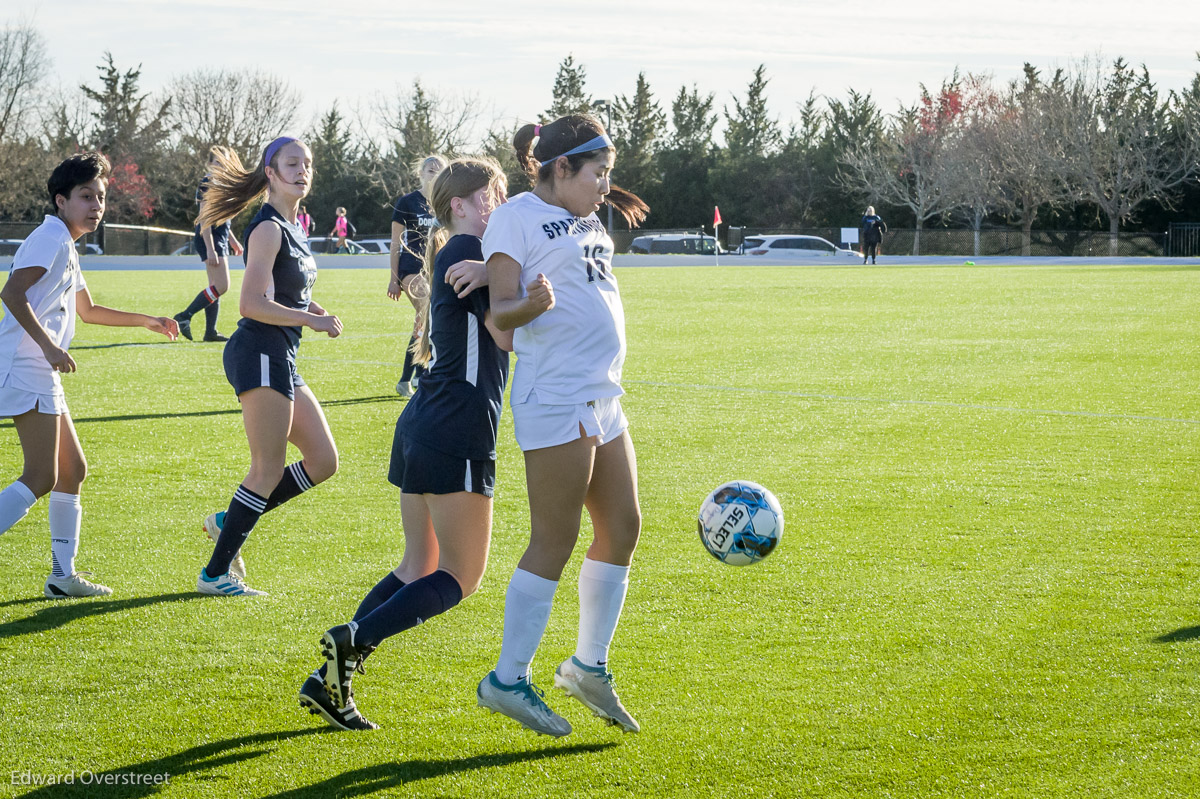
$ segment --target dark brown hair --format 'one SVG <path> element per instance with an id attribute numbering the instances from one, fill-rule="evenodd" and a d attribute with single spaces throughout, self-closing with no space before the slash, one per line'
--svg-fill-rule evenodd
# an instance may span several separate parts
<path id="1" fill-rule="evenodd" d="M 100 152 L 86 152 L 73 155 L 62 161 L 52 172 L 47 182 L 47 189 L 53 214 L 59 213 L 56 200 L 57 196 L 61 195 L 68 199 L 75 188 L 97 179 L 107 180 L 111 172 L 110 161 Z"/>
<path id="2" fill-rule="evenodd" d="M 598 119 L 588 114 L 567 115 L 539 128 L 531 123 L 521 127 L 515 134 L 513 142 L 518 162 L 534 184 L 553 182 L 555 165 L 558 157 L 606 132 Z M 626 221 L 630 227 L 637 227 L 647 216 L 650 208 L 636 195 L 611 183 L 606 200 Z M 566 156 L 570 173 L 574 174 L 587 162 L 603 158 L 609 151 L 609 147 L 593 151 Z"/>

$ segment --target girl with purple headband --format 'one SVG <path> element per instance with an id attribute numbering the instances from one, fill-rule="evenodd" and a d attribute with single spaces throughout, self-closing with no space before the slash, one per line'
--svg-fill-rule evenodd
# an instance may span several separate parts
<path id="1" fill-rule="evenodd" d="M 260 516 L 332 476 L 338 469 L 338 452 L 319 402 L 296 370 L 296 356 L 303 327 L 335 337 L 342 331 L 342 323 L 311 298 L 317 270 L 305 233 L 297 222 L 299 203 L 309 192 L 313 181 L 312 153 L 305 144 L 291 137 L 279 137 L 266 146 L 261 162 L 247 170 L 233 152 L 217 154 L 199 225 L 233 217 L 265 193 L 265 202 L 244 232 L 246 266 L 238 304 L 242 319 L 224 349 L 225 373 L 240 402 L 251 455 L 250 471 L 234 494 L 227 511 L 208 516 L 203 528 L 216 543 L 209 564 L 198 574 L 197 591 L 216 596 L 258 596 L 266 593 L 247 587 L 240 550 Z M 284 467 L 289 441 L 299 449 L 303 459 Z"/>
<path id="2" fill-rule="evenodd" d="M 545 631 L 558 581 L 576 546 L 584 507 L 591 517 L 594 535 L 580 569 L 578 638 L 575 653 L 556 668 L 552 681 L 602 719 L 631 733 L 640 727 L 616 695 L 607 660 L 627 591 L 632 558 L 640 533 L 635 454 L 620 401 L 622 367 L 625 355 L 624 314 L 612 265 L 613 241 L 595 213 L 607 201 L 632 227 L 643 221 L 649 209 L 639 198 L 611 183 L 616 150 L 599 121 L 588 115 L 570 115 L 543 126 L 527 125 L 517 131 L 513 142 L 518 160 L 535 185 L 532 191 L 517 196 L 493 212 L 482 240 L 494 323 L 501 330 L 514 329 L 515 372 L 510 397 L 517 442 L 524 454 L 531 518 L 531 539 L 507 588 L 502 642 L 496 668 L 478 684 L 478 705 L 506 715 L 538 733 L 559 736 L 571 733 L 571 724 L 548 706 L 531 679 L 531 663 Z"/>

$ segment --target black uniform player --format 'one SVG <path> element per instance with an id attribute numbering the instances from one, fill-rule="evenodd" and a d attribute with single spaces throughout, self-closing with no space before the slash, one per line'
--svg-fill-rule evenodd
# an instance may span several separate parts
<path id="1" fill-rule="evenodd" d="M 232 232 L 230 219 L 218 220 L 213 224 L 202 227 L 198 216 L 194 231 L 193 246 L 207 268 L 209 285 L 196 296 L 186 309 L 175 316 L 180 328 L 180 333 L 191 341 L 193 337 L 190 326 L 193 315 L 202 309 L 205 314 L 205 326 L 204 341 L 220 342 L 228 340 L 217 331 L 216 324 L 219 312 L 219 297 L 228 291 L 230 283 L 228 257 L 231 251 L 235 255 L 242 255 L 243 248 Z M 201 180 L 196 192 L 196 202 L 201 214 L 204 210 L 204 198 L 210 184 L 210 175 L 206 174 Z M 225 148 L 213 147 L 210 152 L 208 164 L 211 170 L 218 154 L 228 154 Z"/>
<path id="2" fill-rule="evenodd" d="M 429 233 L 437 223 L 429 205 L 428 198 L 434 180 L 447 162 L 440 156 L 432 155 L 422 161 L 416 173 L 421 182 L 421 189 L 402 196 L 396 200 L 392 219 L 391 278 L 388 294 L 392 299 L 398 299 L 401 293 L 407 294 L 415 309 L 424 300 L 429 289 L 421 274 Z M 413 364 L 412 349 L 420 335 L 422 321 L 419 314 L 414 321 L 413 333 L 407 348 L 401 377 L 395 388 L 401 396 L 411 396 L 415 387 L 414 372 L 419 379 L 420 367 Z"/>
<path id="3" fill-rule="evenodd" d="M 196 589 L 201 593 L 220 596 L 251 596 L 264 594 L 246 586 L 239 551 L 260 516 L 336 473 L 338 452 L 318 401 L 296 371 L 295 359 L 303 326 L 336 337 L 341 331 L 341 321 L 327 313 L 310 297 L 317 270 L 306 236 L 297 222 L 299 201 L 307 194 L 312 180 L 312 157 L 307 145 L 285 136 L 267 146 L 262 162 L 254 172 L 245 169 L 235 155 L 218 161 L 214 173 L 221 179 L 214 181 L 200 224 L 233 210 L 234 215 L 266 190 L 266 201 L 246 231 L 246 268 L 240 299 L 241 320 L 223 355 L 226 374 L 240 401 L 251 455 L 250 471 L 235 492 L 226 513 L 209 515 L 203 527 L 217 542 L 208 565 L 200 573 Z M 296 445 L 304 458 L 284 468 L 288 441 Z"/>
<path id="4" fill-rule="evenodd" d="M 388 480 L 401 489 L 401 511 L 406 541 L 402 562 L 367 594 L 351 622 L 330 629 L 321 640 L 327 664 L 305 681 L 300 702 L 343 730 L 374 727 L 355 711 L 350 688 L 351 673 L 380 642 L 452 608 L 477 588 L 485 571 L 490 537 L 497 431 L 513 336 L 492 325 L 487 289 L 479 288 L 462 296 L 446 281 L 457 263 L 482 260 L 481 236 L 492 209 L 504 200 L 504 174 L 495 162 L 464 158 L 450 163 L 440 173 L 431 191 L 432 204 L 441 225 L 431 240 L 424 273 L 433 290 L 418 310 L 425 322 L 414 359 L 429 365 L 418 390 L 397 421 Z M 322 685 L 339 709 L 331 713 L 304 699 Z"/>

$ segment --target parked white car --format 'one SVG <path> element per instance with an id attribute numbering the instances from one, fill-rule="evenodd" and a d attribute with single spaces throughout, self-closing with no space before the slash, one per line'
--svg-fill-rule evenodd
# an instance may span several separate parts
<path id="1" fill-rule="evenodd" d="M 835 256 L 863 257 L 854 250 L 840 248 L 823 238 L 814 236 L 803 236 L 784 235 L 749 236 L 744 239 L 744 250 L 746 254 L 759 256 L 764 255 L 802 257 Z"/>
<path id="2" fill-rule="evenodd" d="M 693 254 L 713 255 L 715 246 L 720 254 L 726 252 L 713 237 L 700 234 L 655 234 L 635 237 L 631 242 L 629 252 L 635 254 Z"/>

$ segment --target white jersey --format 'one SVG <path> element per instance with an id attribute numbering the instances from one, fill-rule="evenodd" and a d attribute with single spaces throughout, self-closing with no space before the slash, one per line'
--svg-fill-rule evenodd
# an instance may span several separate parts
<path id="1" fill-rule="evenodd" d="M 517 359 L 510 398 L 513 404 L 527 402 L 533 394 L 537 403 L 550 405 L 582 403 L 623 394 L 620 379 L 626 350 L 623 307 L 611 265 L 613 243 L 595 213 L 580 219 L 562 208 L 546 203 L 530 191 L 518 195 L 492 212 L 481 243 L 485 261 L 498 252 L 510 256 L 522 266 L 518 296 L 525 296 L 525 286 L 543 273 L 553 288 L 555 307 L 514 331 L 514 349 Z"/>
<path id="2" fill-rule="evenodd" d="M 9 276 L 22 268 L 41 267 L 47 271 L 25 294 L 35 316 L 55 344 L 64 349 L 69 348 L 75 329 L 76 293 L 86 287 L 81 271 L 77 252 L 67 226 L 59 217 L 47 215 L 44 222 L 27 237 L 15 254 Z M 53 393 L 61 385 L 59 374 L 50 366 L 41 349 L 7 310 L 0 322 L 0 386 L 12 387 L 37 394 Z"/>

